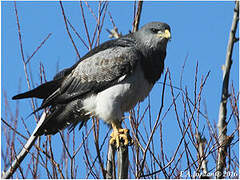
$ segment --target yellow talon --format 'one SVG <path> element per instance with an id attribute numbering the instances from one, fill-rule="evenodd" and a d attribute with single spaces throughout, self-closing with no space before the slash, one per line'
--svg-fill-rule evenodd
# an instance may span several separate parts
<path id="1" fill-rule="evenodd" d="M 131 145 L 133 143 L 132 139 L 129 134 L 129 130 L 128 129 L 124 129 L 119 125 L 118 127 L 116 124 L 112 123 L 113 132 L 111 134 L 110 144 L 114 145 L 115 143 L 116 148 L 119 148 L 121 144 L 120 143 L 122 142 L 124 146 L 129 145 Z"/>

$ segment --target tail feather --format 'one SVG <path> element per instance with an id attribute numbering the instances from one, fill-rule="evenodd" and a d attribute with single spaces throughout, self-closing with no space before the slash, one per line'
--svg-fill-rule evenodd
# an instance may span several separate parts
<path id="1" fill-rule="evenodd" d="M 51 95 L 60 85 L 61 81 L 61 79 L 57 79 L 57 80 L 50 81 L 43 84 L 37 87 L 36 88 L 24 93 L 22 93 L 12 97 L 13 100 L 27 98 L 35 97 L 37 98 L 44 99 Z"/>
<path id="2" fill-rule="evenodd" d="M 83 126 L 87 121 L 90 117 L 85 115 L 85 114 L 84 110 L 79 111 L 80 108 L 81 110 L 82 104 L 80 100 L 74 100 L 76 101 L 66 104 L 61 104 L 55 105 L 50 108 L 44 121 L 41 126 L 42 127 L 39 127 L 37 132 L 35 132 L 35 136 L 40 136 L 44 134 L 46 135 L 55 134 L 60 130 L 64 129 L 68 127 L 68 128 L 70 132 L 79 124 L 80 124 L 79 128 L 83 127 Z"/>

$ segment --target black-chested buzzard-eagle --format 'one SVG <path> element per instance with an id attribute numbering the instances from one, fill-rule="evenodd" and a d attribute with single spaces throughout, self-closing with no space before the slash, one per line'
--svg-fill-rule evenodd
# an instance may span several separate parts
<path id="1" fill-rule="evenodd" d="M 91 116 L 98 117 L 108 124 L 112 126 L 113 130 L 111 143 L 115 143 L 118 148 L 121 138 L 126 146 L 128 143 L 127 131 L 121 127 L 121 123 L 123 114 L 133 108 L 139 102 L 144 100 L 151 90 L 156 81 L 160 78 L 164 68 L 164 61 L 166 54 L 167 43 L 170 38 L 170 28 L 167 24 L 159 22 L 153 22 L 145 25 L 136 32 L 128 34 L 117 39 L 108 41 L 95 48 L 89 52 L 78 62 L 71 67 L 63 70 L 56 75 L 53 80 L 45 83 L 30 91 L 14 96 L 13 99 L 17 99 L 34 97 L 44 99 L 41 105 L 37 110 L 50 107 L 46 114 L 44 122 L 37 131 L 35 135 L 54 134 L 60 130 L 68 127 L 72 130 L 79 122 L 81 127 Z"/>

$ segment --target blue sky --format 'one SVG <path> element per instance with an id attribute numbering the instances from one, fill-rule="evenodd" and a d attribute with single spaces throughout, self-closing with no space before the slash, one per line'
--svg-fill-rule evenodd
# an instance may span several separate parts
<path id="1" fill-rule="evenodd" d="M 198 62 L 198 73 L 199 83 L 202 75 L 206 76 L 207 72 L 211 71 L 205 86 L 202 97 L 206 104 L 209 118 L 212 123 L 217 122 L 221 90 L 222 76 L 221 66 L 225 63 L 226 51 L 227 43 L 233 15 L 234 2 L 144 2 L 140 24 L 140 26 L 152 21 L 160 21 L 168 23 L 171 27 L 172 39 L 168 46 L 167 55 L 165 62 L 165 68 L 169 68 L 173 85 L 179 87 L 180 75 L 184 61 L 187 57 L 186 63 L 183 75 L 183 87 L 187 86 L 189 90 L 189 95 L 193 98 L 195 68 Z M 17 2 L 18 13 L 19 15 L 25 56 L 29 57 L 33 52 L 46 37 L 50 32 L 52 34 L 45 44 L 30 61 L 34 86 L 38 86 L 40 82 L 39 75 L 39 64 L 42 63 L 45 68 L 46 76 L 47 80 L 51 80 L 57 71 L 70 66 L 76 62 L 77 57 L 66 31 L 62 15 L 60 6 L 58 2 Z M 2 32 L 1 36 L 2 40 L 1 80 L 2 86 L 1 102 L 2 108 L 2 117 L 7 119 L 4 113 L 5 108 L 3 91 L 7 92 L 7 100 L 13 112 L 16 104 L 17 103 L 10 98 L 18 93 L 19 85 L 21 88 L 21 92 L 27 90 L 27 86 L 22 63 L 18 38 L 16 20 L 13 2 L 2 2 Z M 116 25 L 122 34 L 126 34 L 132 29 L 133 11 L 133 2 L 109 2 L 108 12 L 110 11 Z M 165 139 L 169 153 L 173 153 L 176 148 L 176 137 L 180 136 L 174 112 L 173 110 L 162 122 L 165 129 Z M 84 31 L 80 8 L 78 2 L 63 2 L 66 14 L 70 21 L 82 37 L 86 39 Z M 231 71 L 230 82 L 234 84 L 235 90 L 239 89 L 238 85 L 239 79 L 239 60 L 238 43 L 233 50 L 233 63 Z M 156 118 L 159 109 L 161 97 L 162 85 L 156 84 L 150 95 L 152 111 L 152 117 Z M 31 112 L 31 105 L 29 100 L 20 100 L 20 117 L 25 119 Z M 105 29 L 112 29 L 112 25 L 107 12 L 101 36 L 101 42 L 109 40 L 108 33 Z M 74 38 L 81 56 L 87 53 L 87 49 L 75 35 Z M 94 32 L 95 22 L 90 13 L 86 12 L 90 32 Z M 172 101 L 170 88 L 166 88 L 165 107 L 166 109 Z M 29 128 L 32 132 L 35 126 L 32 116 L 25 121 L 29 124 Z M 98 9 L 95 1 L 90 3 L 94 11 Z M 22 126 L 20 124 L 18 130 L 26 135 Z M 4 146 L 5 139 L 2 136 L 2 149 Z M 199 124 L 204 126 L 205 121 Z M 159 81 L 163 82 L 163 76 Z M 231 126 L 228 131 L 231 132 Z M 146 104 L 146 100 L 142 105 Z"/>

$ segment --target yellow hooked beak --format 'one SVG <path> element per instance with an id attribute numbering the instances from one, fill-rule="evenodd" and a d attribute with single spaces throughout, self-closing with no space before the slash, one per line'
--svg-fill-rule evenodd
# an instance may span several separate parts
<path id="1" fill-rule="evenodd" d="M 163 37 L 167 39 L 171 39 L 171 34 L 169 30 L 167 29 L 163 32 L 159 31 L 157 35 L 160 37 Z"/>

